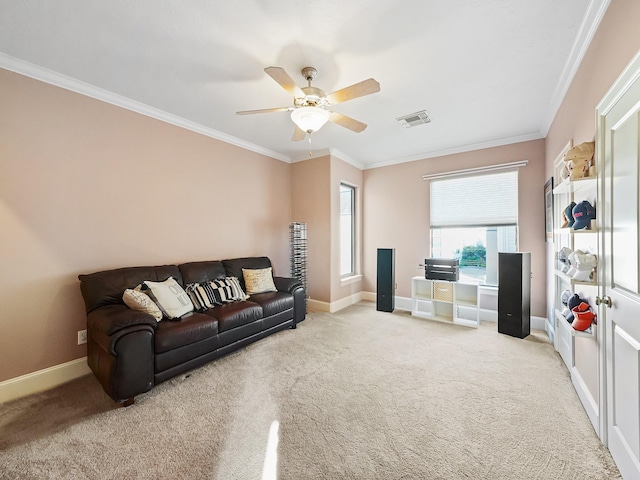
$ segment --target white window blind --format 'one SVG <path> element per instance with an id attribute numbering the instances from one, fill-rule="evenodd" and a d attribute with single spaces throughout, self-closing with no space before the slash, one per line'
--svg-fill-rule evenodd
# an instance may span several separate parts
<path id="1" fill-rule="evenodd" d="M 430 197 L 431 227 L 448 227 L 510 225 L 517 224 L 517 171 L 506 172 L 430 180 Z"/>
<path id="2" fill-rule="evenodd" d="M 355 187 L 340 183 L 340 190 L 340 270 L 341 276 L 349 276 L 355 274 Z"/>

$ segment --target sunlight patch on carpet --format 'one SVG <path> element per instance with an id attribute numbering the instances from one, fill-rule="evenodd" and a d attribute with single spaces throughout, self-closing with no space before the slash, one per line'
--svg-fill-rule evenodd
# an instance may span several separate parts
<path id="1" fill-rule="evenodd" d="M 266 449 L 262 475 L 262 480 L 277 480 L 277 452 L 279 441 L 279 422 L 275 419 L 270 426 L 268 439 Z"/>

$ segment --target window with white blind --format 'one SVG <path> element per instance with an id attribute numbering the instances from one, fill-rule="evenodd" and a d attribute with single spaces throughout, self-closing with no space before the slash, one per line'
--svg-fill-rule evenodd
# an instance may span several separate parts
<path id="1" fill-rule="evenodd" d="M 356 236 L 355 227 L 356 223 L 355 214 L 355 187 L 341 182 L 340 187 L 340 273 L 342 277 L 347 277 L 355 274 L 355 240 Z"/>
<path id="2" fill-rule="evenodd" d="M 457 258 L 460 263 L 460 280 L 492 285 L 497 285 L 497 266 L 498 252 L 515 252 L 517 248 L 517 215 L 518 209 L 517 170 L 502 172 L 438 178 L 430 180 L 431 256 L 435 258 Z"/>

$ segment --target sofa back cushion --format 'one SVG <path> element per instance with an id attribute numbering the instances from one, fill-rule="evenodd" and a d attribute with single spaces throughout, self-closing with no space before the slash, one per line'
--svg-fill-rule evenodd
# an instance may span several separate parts
<path id="1" fill-rule="evenodd" d="M 123 304 L 122 297 L 126 289 L 132 289 L 146 280 L 157 282 L 161 282 L 172 276 L 180 284 L 184 286 L 179 268 L 175 265 L 164 265 L 165 266 L 130 267 L 79 275 L 80 285 L 87 313 L 106 305 Z"/>
<path id="2" fill-rule="evenodd" d="M 246 286 L 244 280 L 242 269 L 263 269 L 271 267 L 272 265 L 268 257 L 246 257 L 244 258 L 228 259 L 222 261 L 226 272 L 226 276 L 231 277 L 237 277 L 239 280 L 243 291 L 246 291 Z"/>
<path id="3" fill-rule="evenodd" d="M 179 265 L 184 285 L 205 283 L 212 280 L 223 279 L 226 275 L 224 265 L 219 261 L 203 261 L 199 262 L 192 262 Z"/>

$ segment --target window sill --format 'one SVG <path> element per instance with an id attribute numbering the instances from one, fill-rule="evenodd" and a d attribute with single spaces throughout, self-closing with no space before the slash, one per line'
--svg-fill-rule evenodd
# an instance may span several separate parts
<path id="1" fill-rule="evenodd" d="M 358 275 L 354 275 L 346 277 L 341 278 L 341 286 L 349 285 L 355 283 L 356 283 L 362 280 L 362 275 L 360 274 L 356 274 Z"/>

